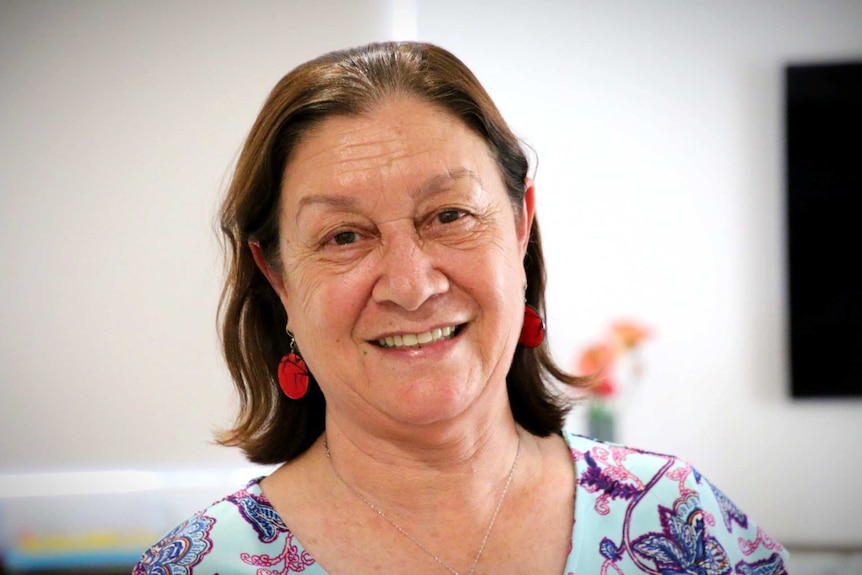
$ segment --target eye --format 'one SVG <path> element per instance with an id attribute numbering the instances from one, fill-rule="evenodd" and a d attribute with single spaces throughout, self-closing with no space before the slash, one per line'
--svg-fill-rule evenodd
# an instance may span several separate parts
<path id="1" fill-rule="evenodd" d="M 446 224 L 451 223 L 459 219 L 465 215 L 464 211 L 456 209 L 449 209 L 441 212 L 437 214 L 437 219 L 439 223 Z"/>
<path id="2" fill-rule="evenodd" d="M 345 231 L 337 233 L 333 236 L 331 241 L 338 245 L 347 245 L 353 243 L 358 240 L 359 237 L 357 233 L 353 231 Z"/>

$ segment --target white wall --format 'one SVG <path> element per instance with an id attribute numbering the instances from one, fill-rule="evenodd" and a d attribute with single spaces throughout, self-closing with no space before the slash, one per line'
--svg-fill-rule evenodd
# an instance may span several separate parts
<path id="1" fill-rule="evenodd" d="M 554 353 L 564 363 L 619 316 L 632 316 L 655 327 L 655 340 L 642 350 L 647 372 L 623 419 L 622 440 L 638 446 L 680 455 L 690 460 L 781 540 L 799 543 L 862 544 L 862 497 L 857 489 L 862 466 L 862 402 L 791 402 L 788 396 L 784 278 L 781 75 L 785 62 L 862 56 L 862 3 L 849 1 L 690 1 L 491 1 L 429 0 L 419 2 L 419 38 L 449 47 L 475 70 L 516 130 L 538 152 L 538 212 L 546 238 L 549 273 L 549 330 Z"/>
<path id="2" fill-rule="evenodd" d="M 231 422 L 233 393 L 218 350 L 214 315 L 219 291 L 221 264 L 212 224 L 229 169 L 267 93 L 282 75 L 299 63 L 327 51 L 390 36 L 393 27 L 391 3 L 380 0 L 261 2 L 207 1 L 159 2 L 32 2 L 2 0 L 0 8 L 0 350 L 0 468 L 32 470 L 241 462 L 241 454 L 211 445 L 212 430 Z"/>
<path id="3" fill-rule="evenodd" d="M 648 369 L 640 395 L 624 421 L 623 439 L 638 446 L 675 453 L 690 459 L 778 538 L 793 542 L 861 543 L 862 500 L 857 493 L 862 406 L 858 401 L 793 403 L 787 398 L 783 277 L 780 70 L 786 60 L 862 55 L 862 3 L 825 1 L 484 2 L 418 1 L 418 37 L 448 46 L 477 72 L 516 129 L 539 152 L 539 212 L 545 233 L 550 271 L 550 326 L 553 349 L 564 363 L 613 318 L 630 314 L 656 327 L 656 338 L 644 351 Z M 241 462 L 240 454 L 209 445 L 213 428 L 230 422 L 233 396 L 218 351 L 213 320 L 221 270 L 211 224 L 230 164 L 269 88 L 294 64 L 331 49 L 394 36 L 393 17 L 412 2 L 120 2 L 0 2 L 0 460 L 0 471 L 224 465 Z"/>

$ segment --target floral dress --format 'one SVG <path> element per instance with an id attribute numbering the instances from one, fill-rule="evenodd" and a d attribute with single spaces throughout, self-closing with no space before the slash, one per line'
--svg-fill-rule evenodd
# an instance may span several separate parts
<path id="1" fill-rule="evenodd" d="M 571 546 L 563 575 L 631 575 L 643 572 L 658 575 L 786 575 L 787 552 L 691 465 L 674 457 L 601 442 L 564 431 L 563 436 L 571 451 L 577 485 Z M 132 575 L 292 574 L 328 575 L 296 538 L 261 491 L 258 478 L 243 489 L 228 496 L 181 523 L 144 553 Z"/>

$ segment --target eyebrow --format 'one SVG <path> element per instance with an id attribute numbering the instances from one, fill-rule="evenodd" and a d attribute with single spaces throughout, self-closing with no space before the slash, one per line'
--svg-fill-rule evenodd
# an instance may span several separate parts
<path id="1" fill-rule="evenodd" d="M 441 190 L 453 182 L 460 179 L 469 179 L 474 181 L 484 188 L 483 182 L 475 172 L 466 168 L 457 168 L 459 169 L 450 170 L 443 174 L 432 177 L 422 184 L 412 196 L 423 195 Z"/>
<path id="2" fill-rule="evenodd" d="M 425 181 L 414 191 L 410 192 L 411 197 L 432 195 L 444 190 L 452 183 L 461 179 L 469 179 L 477 183 L 484 188 L 483 182 L 474 171 L 464 168 L 449 170 L 445 173 L 433 176 Z M 313 194 L 301 198 L 298 205 L 296 219 L 298 220 L 300 215 L 304 208 L 314 205 L 322 205 L 339 209 L 356 209 L 360 203 L 358 197 L 333 194 Z"/>

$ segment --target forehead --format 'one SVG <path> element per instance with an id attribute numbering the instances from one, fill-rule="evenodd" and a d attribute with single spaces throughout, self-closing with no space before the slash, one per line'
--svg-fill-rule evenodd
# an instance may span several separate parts
<path id="1" fill-rule="evenodd" d="M 384 190 L 394 186 L 414 188 L 420 186 L 430 178 L 469 172 L 487 186 L 501 181 L 499 171 L 488 147 L 484 140 L 455 116 L 440 107 L 410 98 L 391 98 L 377 105 L 361 116 L 336 116 L 326 119 L 307 133 L 293 151 L 283 174 L 282 189 L 291 203 L 291 196 L 340 190 L 373 189 Z"/>

